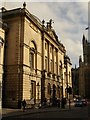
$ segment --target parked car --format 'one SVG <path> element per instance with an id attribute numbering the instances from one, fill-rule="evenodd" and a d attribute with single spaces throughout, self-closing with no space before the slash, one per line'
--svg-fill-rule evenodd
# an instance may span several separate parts
<path id="1" fill-rule="evenodd" d="M 82 99 L 81 101 L 82 101 L 83 106 L 87 106 L 87 102 L 88 103 L 86 99 Z"/>
<path id="2" fill-rule="evenodd" d="M 74 102 L 81 100 L 81 96 L 79 95 L 75 95 L 73 99 L 73 103 Z"/>
<path id="3" fill-rule="evenodd" d="M 83 107 L 83 102 L 81 100 L 77 100 L 74 105 L 76 106 L 74 107 Z"/>

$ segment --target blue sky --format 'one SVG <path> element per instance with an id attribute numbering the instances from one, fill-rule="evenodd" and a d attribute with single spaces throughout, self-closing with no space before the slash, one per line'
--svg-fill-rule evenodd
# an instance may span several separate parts
<path id="1" fill-rule="evenodd" d="M 53 29 L 55 29 L 56 33 L 58 36 L 60 40 L 64 45 L 66 49 L 67 53 L 67 54 L 70 58 L 72 63 L 73 68 L 75 65 L 75 63 L 78 67 L 79 56 L 82 55 L 82 37 L 84 33 L 87 37 L 88 31 L 85 30 L 85 29 L 88 25 L 88 0 L 62 0 L 64 1 L 58 0 L 25 0 L 27 5 L 27 7 L 26 7 L 30 12 L 36 16 L 42 21 L 44 19 L 46 23 L 47 21 L 48 23 L 49 19 L 53 19 L 54 23 L 53 24 Z M 3 0 L 1 6 L 5 6 L 8 9 L 16 8 L 18 7 L 22 7 L 23 1 L 24 0 L 13 0 L 13 3 L 12 0 Z"/>

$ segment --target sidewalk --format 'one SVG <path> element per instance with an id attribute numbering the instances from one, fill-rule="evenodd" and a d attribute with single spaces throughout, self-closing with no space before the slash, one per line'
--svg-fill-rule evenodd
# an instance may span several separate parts
<path id="1" fill-rule="evenodd" d="M 2 117 L 15 116 L 19 116 L 25 114 L 33 114 L 37 113 L 46 112 L 58 111 L 62 111 L 69 110 L 69 107 L 67 106 L 66 105 L 64 109 L 63 109 L 56 107 L 40 108 L 41 109 L 32 108 L 34 109 L 26 109 L 23 113 L 22 109 L 13 109 L 3 108 L 2 111 Z M 72 107 L 71 109 L 73 109 Z"/>

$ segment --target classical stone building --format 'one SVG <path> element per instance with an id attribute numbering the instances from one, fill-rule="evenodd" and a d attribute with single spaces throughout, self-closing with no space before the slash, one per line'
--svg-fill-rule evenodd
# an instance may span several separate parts
<path id="1" fill-rule="evenodd" d="M 66 54 L 66 52 L 65 48 L 58 38 L 55 31 L 52 27 L 52 19 L 50 19 L 46 26 L 44 25 L 45 21 L 43 20 L 42 22 L 35 16 L 30 13 L 26 8 L 26 4 L 24 2 L 23 7 L 24 8 L 20 8 L 9 10 L 2 10 L 2 14 L 1 12 L 3 22 L 7 23 L 9 29 L 6 33 L 5 40 L 4 67 L 3 88 L 3 106 L 10 107 L 14 107 L 14 108 L 18 106 L 18 101 L 21 100 L 26 99 L 27 102 L 31 100 L 33 98 L 35 99 L 35 103 L 41 102 L 42 103 L 45 99 L 45 98 L 50 102 L 51 98 L 52 100 L 56 98 L 59 99 L 63 96 L 63 97 L 67 97 L 68 96 L 66 92 L 68 86 L 72 87 L 71 74 L 71 64 L 72 66 L 70 59 Z"/>
<path id="2" fill-rule="evenodd" d="M 4 58 L 3 60 L 4 56 L 4 51 L 5 37 L 5 32 L 7 29 L 7 27 L 5 23 L 4 25 L 1 19 L 0 20 L 0 109 L 2 105 L 2 86 L 3 72 L 4 72 L 3 70 Z"/>
<path id="3" fill-rule="evenodd" d="M 80 55 L 79 62 L 79 93 L 80 95 L 85 97 L 90 98 L 90 43 L 86 38 L 83 34 L 82 42 L 83 44 L 83 61 Z"/>

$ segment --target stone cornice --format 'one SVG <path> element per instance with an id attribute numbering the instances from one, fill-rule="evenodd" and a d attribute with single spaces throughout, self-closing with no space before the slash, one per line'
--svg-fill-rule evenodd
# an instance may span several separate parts
<path id="1" fill-rule="evenodd" d="M 66 52 L 65 47 L 64 48 L 63 44 L 60 43 L 56 34 L 53 30 L 51 30 L 53 34 L 55 37 L 54 39 L 50 34 L 50 32 L 49 34 L 45 26 L 43 27 L 42 23 L 37 17 L 33 15 L 25 8 L 18 8 L 16 9 L 8 10 L 4 11 L 1 13 L 0 14 L 0 18 L 5 19 L 12 18 L 13 17 L 20 16 L 24 17 L 24 16 L 30 20 L 42 33 L 43 31 L 45 35 L 46 34 L 52 41 L 53 39 L 53 43 L 54 41 L 56 45 L 57 44 L 59 49 L 64 53 Z"/>

